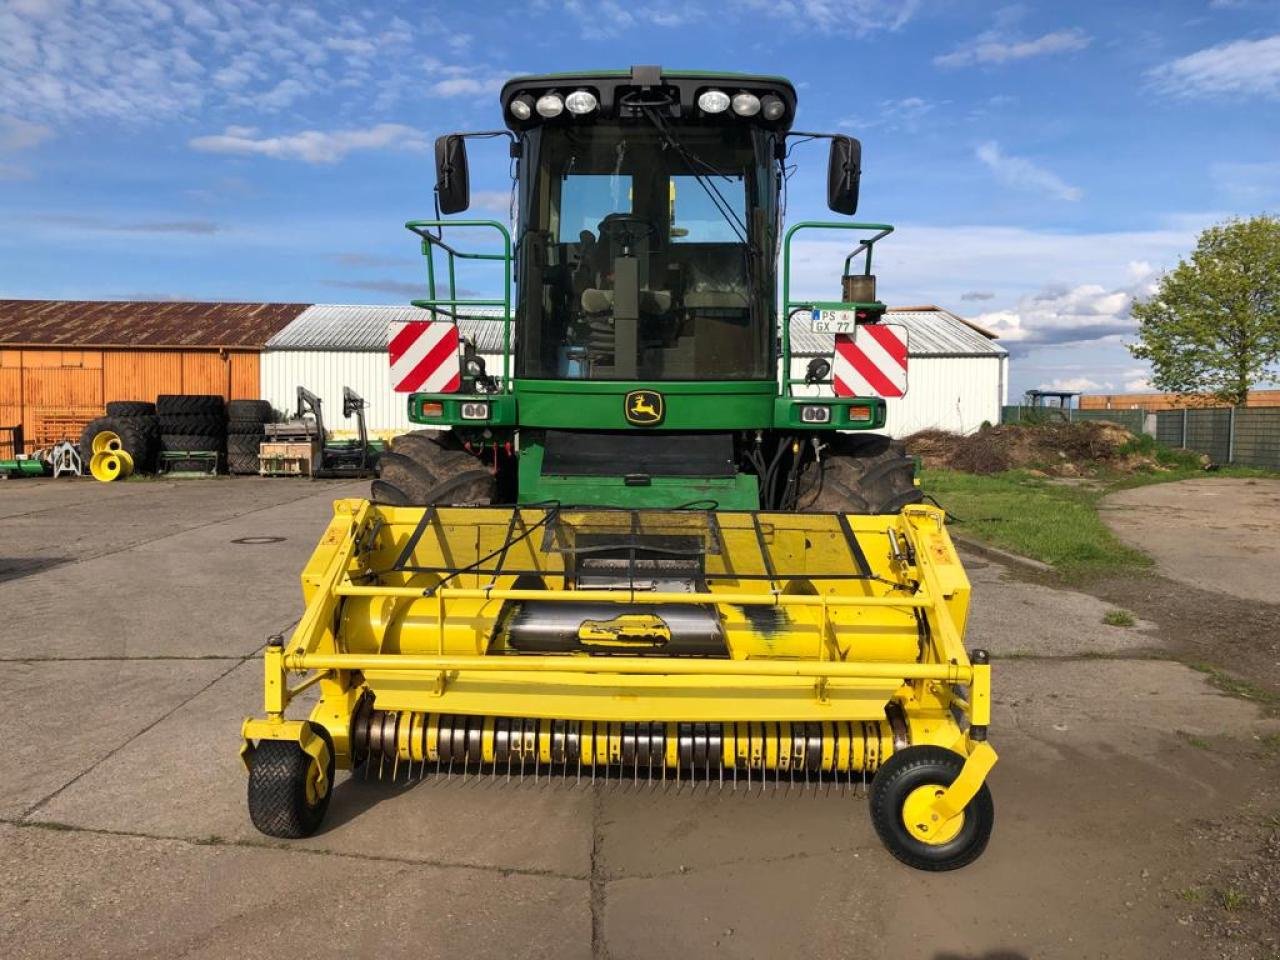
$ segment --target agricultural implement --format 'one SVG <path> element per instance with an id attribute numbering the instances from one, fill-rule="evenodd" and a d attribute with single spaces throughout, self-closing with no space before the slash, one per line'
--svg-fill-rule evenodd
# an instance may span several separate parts
<path id="1" fill-rule="evenodd" d="M 971 863 L 986 847 L 995 814 L 985 778 L 997 759 L 987 741 L 991 693 L 988 655 L 963 647 L 970 589 L 938 508 L 923 503 L 910 458 L 883 436 L 887 397 L 906 390 L 907 337 L 884 320 L 870 265 L 875 244 L 893 231 L 887 224 L 801 222 L 782 232 L 780 195 L 789 140 L 826 136 L 791 132 L 796 93 L 782 78 L 676 73 L 638 66 L 629 72 L 514 78 L 501 92 L 507 131 L 515 158 L 522 231 L 516 242 L 496 220 L 411 221 L 428 263 L 423 321 L 392 331 L 391 364 L 413 421 L 432 429 L 399 437 L 382 457 L 370 500 L 343 500 L 302 576 L 306 610 L 292 636 L 272 638 L 265 655 L 266 714 L 243 725 L 250 817 L 270 836 L 303 837 L 320 828 L 339 770 L 399 779 L 451 772 L 763 789 L 818 785 L 866 792 L 875 829 L 894 856 L 917 868 L 945 871 Z M 803 230 L 858 230 L 835 301 L 799 299 L 791 289 L 792 238 Z M 829 136 L 828 206 L 845 216 L 856 211 L 861 147 L 851 137 Z M 470 201 L 465 136 L 437 141 L 437 203 L 443 214 L 463 212 Z M 790 338 L 793 318 L 833 337 L 833 357 L 792 370 Z M 482 320 L 502 324 L 501 370 L 490 371 L 457 322 Z M 468 270 L 500 266 L 502 298 L 460 297 Z M 487 231 L 499 250 L 463 252 L 444 231 Z M 307 719 L 292 718 L 290 703 L 319 693 Z"/>

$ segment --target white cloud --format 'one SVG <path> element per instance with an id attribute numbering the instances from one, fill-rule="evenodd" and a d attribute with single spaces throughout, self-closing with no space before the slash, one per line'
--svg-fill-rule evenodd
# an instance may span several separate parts
<path id="1" fill-rule="evenodd" d="M 1154 68 L 1148 75 L 1160 91 L 1178 96 L 1215 96 L 1238 94 L 1280 97 L 1280 33 L 1257 40 L 1239 40 L 1204 49 Z"/>
<path id="2" fill-rule="evenodd" d="M 1084 376 L 1068 378 L 1056 378 L 1046 383 L 1042 382 L 1038 387 L 1042 390 L 1076 392 L 1080 393 L 1112 388 L 1112 382 L 1099 382 Z"/>
<path id="3" fill-rule="evenodd" d="M 1212 163 L 1210 170 L 1210 175 L 1216 189 L 1239 202 L 1253 205 L 1271 202 L 1280 197 L 1280 161 L 1246 162 L 1223 161 Z"/>
<path id="4" fill-rule="evenodd" d="M 916 95 L 903 98 L 882 100 L 878 105 L 877 115 L 869 119 L 854 117 L 841 120 L 838 125 L 843 128 L 859 130 L 864 130 L 878 127 L 887 130 L 903 130 L 914 132 L 925 118 L 940 106 L 952 102 L 948 100 L 940 101 L 929 101 Z"/>
<path id="5" fill-rule="evenodd" d="M 421 88 L 424 65 L 429 79 L 442 79 L 444 66 L 420 53 L 428 43 L 458 51 L 447 39 L 457 34 L 431 14 L 416 14 L 413 22 L 326 0 L 280 4 L 277 0 L 45 0 L 0 3 L 0 100 L 9 114 L 54 126 L 93 116 L 136 125 L 192 114 L 213 107 L 245 113 L 283 111 L 322 98 L 330 110 L 334 91 L 359 91 L 349 99 L 366 117 L 371 109 L 384 112 Z M 474 62 L 458 69 L 465 75 L 484 69 Z"/>
<path id="6" fill-rule="evenodd" d="M 476 190 L 471 193 L 471 205 L 473 209 L 495 213 L 508 217 L 511 207 L 511 192 L 507 190 Z"/>
<path id="7" fill-rule="evenodd" d="M 363 129 L 329 131 L 309 130 L 283 136 L 260 136 L 254 127 L 228 126 L 222 134 L 201 136 L 189 140 L 189 146 L 203 152 L 265 156 L 280 159 L 297 159 L 314 164 L 336 163 L 351 151 L 385 149 L 424 151 L 428 149 L 428 141 L 422 132 L 404 125 L 386 123 Z"/>
<path id="8" fill-rule="evenodd" d="M 793 28 L 850 33 L 860 36 L 882 31 L 895 31 L 906 25 L 917 13 L 921 5 L 920 0 L 746 0 L 746 8 L 767 13 L 770 24 L 784 24 Z"/>
<path id="9" fill-rule="evenodd" d="M 15 117 L 0 115 L 0 152 L 13 152 L 33 148 L 53 136 L 53 130 L 46 125 L 31 122 Z"/>
<path id="10" fill-rule="evenodd" d="M 1057 199 L 1072 202 L 1079 201 L 1083 196 L 1083 191 L 1078 187 L 1068 184 L 1056 174 L 1040 166 L 1028 159 L 1004 154 L 996 141 L 989 141 L 975 147 L 975 156 L 996 175 L 998 180 L 1011 187 L 1042 193 Z"/>
<path id="11" fill-rule="evenodd" d="M 435 82 L 428 89 L 431 94 L 444 97 L 465 96 L 482 96 L 497 93 L 506 78 L 497 76 L 481 77 L 457 76 Z"/>
<path id="12" fill-rule="evenodd" d="M 1054 31 L 1031 40 L 1008 39 L 999 31 L 989 31 L 961 45 L 951 52 L 936 56 L 933 61 L 935 65 L 946 68 L 953 68 L 978 65 L 997 65 L 1041 56 L 1078 51 L 1086 48 L 1091 42 L 1090 36 L 1078 27 Z"/>
<path id="13" fill-rule="evenodd" d="M 19 164 L 6 163 L 0 162 L 0 182 L 9 181 L 22 181 L 29 180 L 34 178 L 34 174 L 29 168 Z"/>

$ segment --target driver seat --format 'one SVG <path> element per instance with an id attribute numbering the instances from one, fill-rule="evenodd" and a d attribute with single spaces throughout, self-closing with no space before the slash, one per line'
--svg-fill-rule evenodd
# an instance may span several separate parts
<path id="1" fill-rule="evenodd" d="M 641 312 L 648 314 L 665 314 L 671 309 L 672 295 L 669 290 L 652 290 L 648 287 L 650 259 L 650 236 L 634 236 L 625 255 L 623 243 L 609 234 L 607 224 L 615 220 L 634 220 L 633 214 L 610 213 L 598 225 L 599 240 L 591 245 L 583 244 L 583 266 L 588 265 L 597 285 L 591 285 L 582 290 L 580 300 L 583 311 L 591 316 L 612 313 L 614 302 L 613 280 L 616 273 L 615 260 L 624 256 L 632 257 L 638 260 L 636 275 L 639 281 L 638 300 Z"/>

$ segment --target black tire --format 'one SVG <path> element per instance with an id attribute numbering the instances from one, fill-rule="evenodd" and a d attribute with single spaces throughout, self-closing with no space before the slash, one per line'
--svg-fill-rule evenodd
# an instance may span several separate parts
<path id="1" fill-rule="evenodd" d="M 229 454 L 234 454 L 258 456 L 262 439 L 261 435 L 252 436 L 240 434 L 227 437 L 227 450 Z"/>
<path id="2" fill-rule="evenodd" d="M 419 462 L 405 455 L 389 452 L 380 457 L 378 465 L 378 479 L 400 491 L 405 498 L 404 505 L 426 503 L 425 499 L 436 485 L 433 477 Z"/>
<path id="3" fill-rule="evenodd" d="M 221 452 L 225 449 L 223 439 L 202 434 L 173 434 L 165 433 L 160 436 L 160 449 L 164 452 Z"/>
<path id="4" fill-rule="evenodd" d="M 900 443 L 881 436 L 835 434 L 819 463 L 812 463 L 801 476 L 798 503 L 800 512 L 824 512 L 870 514 L 897 514 L 904 506 L 923 501 L 923 494 L 914 482 L 915 462 L 908 456 Z"/>
<path id="5" fill-rule="evenodd" d="M 988 786 L 984 783 L 963 812 L 964 820 L 959 832 L 945 843 L 933 844 L 918 839 L 909 832 L 903 820 L 903 806 L 908 796 L 917 788 L 933 786 L 945 788 L 953 782 L 963 768 L 964 758 L 951 750 L 934 746 L 917 746 L 906 748 L 894 754 L 877 772 L 871 786 L 870 809 L 873 825 L 882 842 L 897 859 L 913 868 L 929 871 L 946 871 L 960 868 L 974 861 L 986 849 L 994 823 L 994 806 Z"/>
<path id="6" fill-rule="evenodd" d="M 403 435 L 392 440 L 393 453 L 382 454 L 379 464 L 379 475 L 405 493 L 414 505 L 488 505 L 493 502 L 496 486 L 494 475 L 473 455 L 462 448 L 451 432 L 444 432 L 433 436 L 421 433 Z M 408 460 L 420 469 L 412 474 L 418 478 L 425 473 L 430 485 L 424 488 L 421 480 L 407 484 L 395 479 L 399 468 L 391 470 L 392 476 L 388 476 L 382 465 L 390 459 L 395 463 Z"/>
<path id="7" fill-rule="evenodd" d="M 371 499 L 376 503 L 394 506 L 404 506 L 413 505 L 410 497 L 397 487 L 388 482 L 381 480 L 374 480 L 371 485 Z"/>
<path id="8" fill-rule="evenodd" d="M 225 416 L 225 401 L 221 395 L 159 395 L 156 401 L 156 411 L 161 417 L 177 415 L 199 414 Z"/>
<path id="9" fill-rule="evenodd" d="M 271 422 L 274 418 L 274 409 L 268 401 L 258 400 L 242 400 L 229 400 L 226 405 L 226 412 L 229 419 L 262 423 Z"/>
<path id="10" fill-rule="evenodd" d="M 165 434 L 199 434 L 218 437 L 225 436 L 228 428 L 227 420 L 219 415 L 197 414 L 185 415 L 160 415 L 159 420 L 160 431 Z"/>
<path id="11" fill-rule="evenodd" d="M 105 408 L 106 415 L 110 417 L 153 417 L 156 413 L 155 403 L 139 401 L 112 401 L 106 403 Z"/>
<path id="12" fill-rule="evenodd" d="M 288 741 L 261 740 L 251 755 L 247 795 L 250 818 L 256 828 L 265 835 L 287 839 L 298 839 L 314 834 L 323 820 L 333 792 L 334 754 L 331 738 L 322 727 L 311 723 L 312 730 L 319 733 L 328 745 L 329 760 L 327 766 L 328 791 L 314 803 L 307 799 L 307 780 L 313 759 L 296 743 Z"/>
<path id="13" fill-rule="evenodd" d="M 226 432 L 230 435 L 245 435 L 262 436 L 265 432 L 265 426 L 263 422 L 256 420 L 232 419 L 227 421 Z"/>
<path id="14" fill-rule="evenodd" d="M 227 456 L 228 473 L 235 475 L 256 475 L 260 473 L 260 460 L 256 448 L 250 453 L 229 450 Z"/>

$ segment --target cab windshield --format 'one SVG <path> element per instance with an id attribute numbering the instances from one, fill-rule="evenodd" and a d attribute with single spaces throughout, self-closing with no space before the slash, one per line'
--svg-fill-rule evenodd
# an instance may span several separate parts
<path id="1" fill-rule="evenodd" d="M 747 125 L 670 127 L 670 138 L 649 124 L 600 124 L 542 128 L 526 141 L 518 317 L 518 375 L 531 378 L 614 380 L 772 379 L 773 280 L 772 241 L 774 199 L 770 144 Z"/>

